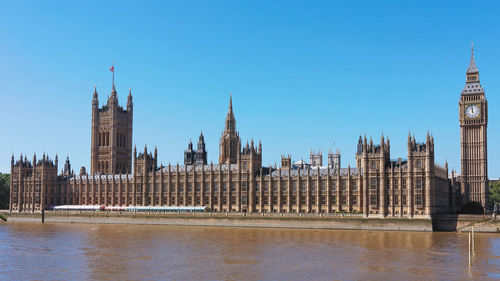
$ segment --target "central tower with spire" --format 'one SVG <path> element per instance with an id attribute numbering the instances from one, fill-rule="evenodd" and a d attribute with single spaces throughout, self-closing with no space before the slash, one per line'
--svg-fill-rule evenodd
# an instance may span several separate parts
<path id="1" fill-rule="evenodd" d="M 133 115 L 133 106 L 131 90 L 129 90 L 126 109 L 119 105 L 117 93 L 114 82 L 114 65 L 112 69 L 113 75 L 113 83 L 111 93 L 106 104 L 99 108 L 98 94 L 96 88 L 93 93 L 92 110 L 91 145 L 91 174 L 107 174 L 132 173 L 132 137 Z"/>
<path id="2" fill-rule="evenodd" d="M 463 204 L 472 201 L 481 203 L 483 207 L 488 206 L 488 185 L 487 162 L 487 136 L 488 108 L 484 90 L 480 83 L 479 72 L 474 59 L 473 46 L 472 46 L 470 63 L 466 72 L 466 83 L 464 88 L 461 93 L 459 101 L 459 117 L 461 141 L 461 172 L 462 176 L 461 185 L 461 193 L 464 200 Z"/>
<path id="3" fill-rule="evenodd" d="M 238 154 L 240 153 L 241 141 L 238 133 L 236 130 L 236 122 L 235 117 L 233 112 L 232 101 L 232 97 L 230 96 L 228 113 L 226 117 L 225 124 L 225 128 L 223 132 L 220 140 L 219 153 L 219 164 L 237 164 Z"/>

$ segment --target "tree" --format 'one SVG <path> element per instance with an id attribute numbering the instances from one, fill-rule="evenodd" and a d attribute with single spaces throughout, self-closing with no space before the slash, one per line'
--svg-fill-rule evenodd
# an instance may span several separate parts
<path id="1" fill-rule="evenodd" d="M 494 181 L 490 181 L 489 184 L 489 196 L 490 204 L 492 204 L 492 205 L 500 203 L 500 181 L 498 180 Z"/>
<path id="2" fill-rule="evenodd" d="M 10 193 L 10 174 L 4 174 L 0 173 L 0 209 L 8 209 L 9 207 Z"/>

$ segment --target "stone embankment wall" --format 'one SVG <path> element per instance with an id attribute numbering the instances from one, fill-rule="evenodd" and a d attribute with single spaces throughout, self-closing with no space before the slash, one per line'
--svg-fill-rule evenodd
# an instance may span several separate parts
<path id="1" fill-rule="evenodd" d="M 500 232 L 500 219 L 492 220 L 482 216 L 446 216 L 432 219 L 426 218 L 416 218 L 412 219 L 402 218 L 364 218 L 360 216 L 321 216 L 317 215 L 295 216 L 272 214 L 264 216 L 260 215 L 228 214 L 221 213 L 189 214 L 152 214 L 114 213 L 98 212 L 94 213 L 88 212 L 83 213 L 73 212 L 45 212 L 45 223 L 84 223 L 107 224 L 128 224 L 161 225 L 202 226 L 235 227 L 278 228 L 323 229 L 370 230 L 395 231 L 454 231 L 461 230 L 466 231 L 470 225 L 475 225 L 475 232 Z M 11 213 L 8 217 L 8 222 L 41 222 L 42 214 Z"/>
<path id="2" fill-rule="evenodd" d="M 45 223 L 86 223 L 109 224 L 133 224 L 199 226 L 242 227 L 273 228 L 329 229 L 371 230 L 410 231 L 432 231 L 432 224 L 430 219 L 381 219 L 373 218 L 367 219 L 360 216 L 346 216 L 324 217 L 307 215 L 309 216 L 252 215 L 230 214 L 217 213 L 211 214 L 133 214 L 103 213 L 99 212 L 93 213 L 63 213 L 45 212 Z M 18 214 L 13 213 L 9 215 L 8 222 L 41 222 L 41 214 L 28 214 L 24 213 Z"/>

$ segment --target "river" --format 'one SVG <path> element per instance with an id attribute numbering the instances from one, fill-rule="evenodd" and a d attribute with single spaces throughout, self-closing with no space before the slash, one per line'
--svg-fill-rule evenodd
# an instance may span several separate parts
<path id="1" fill-rule="evenodd" d="M 468 267 L 467 234 L 453 233 L 316 230 L 158 226 L 150 225 L 49 224 L 13 223 L 1 223 L 0 228 L 0 280 L 258 280 L 457 280 L 470 279 L 479 280 L 500 279 L 500 234 L 476 234 L 476 252 L 472 259 L 472 268 Z"/>

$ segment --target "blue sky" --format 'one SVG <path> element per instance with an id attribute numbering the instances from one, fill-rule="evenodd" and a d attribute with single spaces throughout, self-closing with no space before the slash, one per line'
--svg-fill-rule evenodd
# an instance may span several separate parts
<path id="1" fill-rule="evenodd" d="M 428 129 L 435 136 L 435 161 L 442 166 L 448 160 L 450 167 L 460 171 L 460 135 L 458 119 L 458 99 L 465 82 L 465 73 L 470 57 L 470 44 L 474 41 L 476 61 L 489 104 L 488 151 L 490 177 L 500 177 L 499 141 L 500 101 L 500 37 L 500 2 L 460 1 L 293 1 L 160 1 L 156 2 L 96 1 L 2 1 L 0 13 L 0 86 L 2 134 L 0 138 L 0 172 L 10 172 L 10 155 L 48 153 L 53 157 L 57 152 L 61 159 L 69 155 L 75 170 L 82 166 L 89 167 L 92 88 L 97 85 L 101 105 L 111 90 L 111 64 L 115 62 L 117 90 L 121 104 L 125 104 L 129 87 L 134 95 L 134 142 L 138 148 L 158 146 L 159 160 L 164 163 L 181 162 L 189 139 L 196 141 L 202 129 L 205 136 L 209 161 L 217 162 L 219 138 L 223 129 L 230 93 L 232 93 L 237 126 L 244 143 L 251 138 L 263 140 L 263 164 L 279 162 L 281 154 L 290 153 L 294 160 L 307 159 L 311 149 L 321 149 L 325 155 L 334 145 L 342 152 L 342 166 L 353 165 L 357 139 L 362 133 L 378 142 L 382 133 L 391 139 L 391 158 L 406 157 L 406 142 L 409 129 L 422 142 Z"/>

